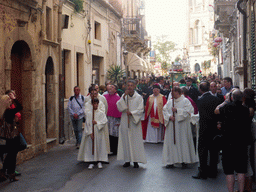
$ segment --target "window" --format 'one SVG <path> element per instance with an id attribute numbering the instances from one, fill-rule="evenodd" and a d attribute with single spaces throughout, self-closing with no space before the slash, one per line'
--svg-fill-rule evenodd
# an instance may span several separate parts
<path id="1" fill-rule="evenodd" d="M 199 44 L 200 40 L 199 26 L 199 21 L 198 19 L 195 23 L 195 44 Z"/>
<path id="2" fill-rule="evenodd" d="M 194 37 L 193 28 L 190 28 L 189 37 L 189 39 L 190 45 L 194 44 Z"/>
<path id="3" fill-rule="evenodd" d="M 76 68 L 77 72 L 76 74 L 77 78 L 76 76 L 77 84 L 75 85 L 80 86 L 80 88 L 84 87 L 82 86 L 83 82 L 83 54 L 79 53 L 76 53 Z"/>
<path id="4" fill-rule="evenodd" d="M 95 35 L 95 39 L 100 40 L 101 40 L 101 24 L 95 21 L 94 25 Z"/>
<path id="5" fill-rule="evenodd" d="M 195 72 L 199 72 L 200 71 L 200 67 L 199 63 L 196 63 L 195 66 Z"/>
<path id="6" fill-rule="evenodd" d="M 50 8 L 48 7 L 46 7 L 46 39 L 51 40 L 52 38 L 52 12 Z"/>

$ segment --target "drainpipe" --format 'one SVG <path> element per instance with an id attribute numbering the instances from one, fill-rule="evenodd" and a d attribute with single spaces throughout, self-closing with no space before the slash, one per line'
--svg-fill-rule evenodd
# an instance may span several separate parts
<path id="1" fill-rule="evenodd" d="M 237 3 L 237 8 L 239 11 L 243 16 L 243 58 L 244 74 L 244 87 L 245 89 L 248 85 L 247 78 L 248 77 L 247 72 L 248 64 L 247 55 L 246 42 L 247 38 L 246 40 L 247 34 L 247 15 L 246 11 L 243 10 L 240 6 L 240 5 L 243 1 L 244 0 L 239 0 Z"/>
<path id="2" fill-rule="evenodd" d="M 64 87 L 63 88 L 64 84 L 64 69 L 62 61 L 62 21 L 62 14 L 63 4 L 67 1 L 65 0 L 61 0 L 59 1 L 58 18 L 58 36 L 57 40 L 59 44 L 59 142 L 60 144 L 64 144 L 65 141 L 64 126 Z"/>

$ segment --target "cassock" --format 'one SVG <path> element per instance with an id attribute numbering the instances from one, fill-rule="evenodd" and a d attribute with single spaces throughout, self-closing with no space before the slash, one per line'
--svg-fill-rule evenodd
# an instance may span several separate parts
<path id="1" fill-rule="evenodd" d="M 190 116 L 194 111 L 193 107 L 188 99 L 182 95 L 178 99 L 174 99 L 174 107 L 177 108 L 177 113 L 175 113 L 175 134 L 176 144 L 174 144 L 174 139 L 173 122 L 169 119 L 173 114 L 172 110 L 173 104 L 172 106 L 173 99 L 169 100 L 163 109 L 164 121 L 166 128 L 164 141 L 163 154 L 163 164 L 168 165 L 178 163 L 194 163 L 199 161 L 195 153 L 191 128 L 190 125 Z"/>
<path id="2" fill-rule="evenodd" d="M 120 112 L 122 112 L 121 121 L 119 129 L 119 134 L 118 149 L 117 160 L 123 160 L 126 162 L 130 162 L 147 163 L 146 159 L 143 141 L 142 136 L 141 120 L 143 113 L 143 98 L 135 91 L 133 96 L 131 98 L 128 94 L 128 100 L 129 110 L 132 114 L 129 118 L 129 129 L 128 126 L 128 120 L 127 113 L 126 113 L 128 108 L 127 105 L 127 96 L 125 96 L 125 101 L 123 95 L 121 98 L 117 103 L 117 107 Z"/>
<path id="3" fill-rule="evenodd" d="M 108 152 L 109 155 L 110 153 L 110 148 L 109 135 L 108 124 L 106 124 L 103 130 L 105 135 L 104 139 L 105 137 L 106 148 Z M 92 112 L 93 106 L 92 108 L 91 99 L 89 99 L 87 103 L 85 105 L 85 112 L 87 111 Z M 105 106 L 102 101 L 99 101 L 98 110 L 99 110 L 106 114 L 105 110 Z M 87 118 L 86 116 L 86 120 L 87 122 Z"/>
<path id="4" fill-rule="evenodd" d="M 166 103 L 167 102 L 165 96 L 164 97 L 161 93 L 157 96 L 151 95 L 148 99 L 146 104 L 145 117 L 146 125 L 146 126 L 141 127 L 143 128 L 143 139 L 147 141 L 145 142 L 157 143 L 162 141 L 163 140 L 164 132 L 164 128 L 163 123 L 164 125 L 163 111 L 163 107 Z M 145 125 L 145 123 L 143 124 L 144 125 Z"/>
<path id="5" fill-rule="evenodd" d="M 104 162 L 108 162 L 108 153 L 106 147 L 104 129 L 107 123 L 107 119 L 105 113 L 98 109 L 94 111 L 94 120 L 98 123 L 94 125 L 94 155 L 92 155 L 92 140 L 90 134 L 91 136 L 93 128 L 92 119 L 92 115 L 93 117 L 92 111 L 86 111 L 86 117 L 85 128 L 83 134 L 81 143 L 78 155 L 78 159 L 79 161 L 90 162 L 99 162 L 97 161 Z"/>

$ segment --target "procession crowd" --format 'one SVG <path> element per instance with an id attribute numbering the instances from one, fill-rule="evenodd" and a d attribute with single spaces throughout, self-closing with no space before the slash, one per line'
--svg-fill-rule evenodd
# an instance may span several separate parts
<path id="1" fill-rule="evenodd" d="M 139 168 L 139 163 L 147 163 L 143 143 L 163 143 L 162 162 L 169 170 L 178 167 L 185 168 L 190 164 L 199 162 L 198 173 L 191 177 L 198 179 L 216 178 L 218 174 L 217 164 L 220 160 L 219 156 L 221 150 L 223 168 L 226 175 L 228 191 L 234 191 L 235 175 L 236 172 L 239 185 L 239 191 L 244 191 L 244 186 L 249 192 L 251 188 L 251 177 L 253 173 L 250 158 L 253 152 L 252 147 L 254 141 L 252 130 L 252 119 L 254 115 L 255 105 L 254 98 L 255 94 L 252 89 L 246 88 L 243 92 L 237 87 L 233 86 L 231 77 L 220 79 L 215 75 L 198 79 L 191 77 L 187 77 L 175 83 L 168 77 L 136 79 L 130 79 L 117 85 L 107 81 L 105 86 L 92 85 L 89 89 L 89 94 L 85 97 L 81 95 L 79 87 L 74 87 L 75 95 L 70 98 L 68 106 L 76 135 L 77 141 L 76 145 L 79 149 L 78 160 L 90 163 L 88 169 L 92 169 L 96 165 L 102 169 L 104 163 L 108 162 L 108 155 L 117 155 L 117 160 L 124 161 L 123 167 L 128 167 L 133 163 L 134 168 Z M 82 121 L 85 121 L 85 128 L 82 134 Z"/>
<path id="2" fill-rule="evenodd" d="M 233 86 L 231 78 L 227 77 L 220 79 L 215 75 L 198 79 L 194 77 L 186 77 L 176 82 L 168 77 L 154 77 L 139 79 L 129 79 L 117 84 L 107 81 L 105 86 L 91 85 L 87 96 L 81 95 L 79 86 L 74 87 L 74 95 L 69 98 L 68 107 L 76 139 L 76 146 L 79 150 L 77 160 L 89 163 L 88 169 L 92 169 L 96 166 L 102 169 L 104 164 L 108 162 L 108 155 L 117 155 L 117 159 L 124 162 L 123 167 L 130 167 L 132 162 L 134 168 L 139 168 L 139 163 L 147 164 L 144 147 L 144 143 L 163 143 L 162 162 L 167 169 L 171 169 L 179 167 L 185 169 L 191 164 L 199 162 L 198 172 L 192 178 L 197 179 L 217 178 L 218 174 L 217 166 L 221 159 L 226 178 L 228 191 L 234 191 L 235 173 L 237 176 L 239 191 L 252 191 L 252 184 L 251 177 L 253 173 L 252 161 L 254 137 L 252 123 L 255 108 L 254 93 L 253 89 L 246 88 L 242 91 L 237 87 Z M 16 123 L 20 120 L 18 114 L 23 108 L 17 100 L 14 90 L 1 97 L 0 115 L 1 123 L 0 137 L 6 140 L 5 148 L 1 149 L 7 155 L 3 160 L 4 166 L 0 173 L 1 180 L 6 180 L 6 172 L 12 182 L 17 180 L 15 173 L 16 157 L 18 152 L 17 147 L 21 135 L 14 131 Z"/>

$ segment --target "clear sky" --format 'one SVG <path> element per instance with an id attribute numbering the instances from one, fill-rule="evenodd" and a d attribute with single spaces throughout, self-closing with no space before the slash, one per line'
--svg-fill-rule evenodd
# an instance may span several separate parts
<path id="1" fill-rule="evenodd" d="M 170 40 L 174 42 L 179 45 L 179 47 L 183 45 L 183 42 L 185 42 L 186 34 L 186 22 L 187 18 L 186 13 L 186 8 L 187 0 L 145 0 L 145 7 L 146 23 L 146 27 L 148 34 L 152 37 L 152 41 L 154 41 L 155 36 L 168 35 Z"/>

